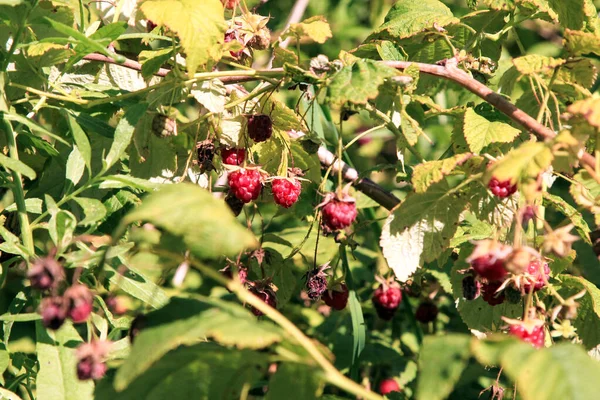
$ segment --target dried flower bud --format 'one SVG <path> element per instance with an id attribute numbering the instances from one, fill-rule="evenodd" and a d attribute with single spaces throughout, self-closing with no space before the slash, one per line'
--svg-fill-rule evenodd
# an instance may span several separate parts
<path id="1" fill-rule="evenodd" d="M 105 359 L 110 349 L 111 342 L 99 340 L 92 340 L 91 342 L 82 344 L 77 348 L 76 355 L 78 361 L 77 364 L 77 375 L 79 380 L 90 380 L 88 379 L 98 380 L 102 378 L 106 371 Z"/>
<path id="2" fill-rule="evenodd" d="M 79 284 L 75 284 L 65 291 L 64 297 L 67 305 L 68 315 L 74 323 L 78 323 L 85 322 L 91 313 L 93 306 L 93 296 L 90 290 L 86 286 Z"/>
<path id="3" fill-rule="evenodd" d="M 42 317 L 42 322 L 43 326 L 49 329 L 56 330 L 60 328 L 64 322 L 67 316 L 67 310 L 63 297 L 58 296 L 49 297 L 43 298 L 40 305 L 39 311 Z"/>
<path id="4" fill-rule="evenodd" d="M 569 233 L 573 228 L 574 224 L 569 224 L 565 226 L 552 231 L 547 232 L 544 238 L 543 248 L 545 252 L 552 252 L 559 257 L 566 257 L 571 250 L 571 244 L 579 239 L 575 236 Z"/>
<path id="5" fill-rule="evenodd" d="M 40 290 L 44 290 L 54 288 L 64 279 L 65 275 L 62 265 L 52 257 L 47 256 L 35 260 L 32 265 L 27 274 L 33 288 Z"/>

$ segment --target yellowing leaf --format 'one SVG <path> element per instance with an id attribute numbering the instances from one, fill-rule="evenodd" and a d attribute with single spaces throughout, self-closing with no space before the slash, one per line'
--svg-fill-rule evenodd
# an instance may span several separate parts
<path id="1" fill-rule="evenodd" d="M 472 109 L 467 109 L 464 115 L 464 137 L 471 151 L 475 153 L 478 153 L 487 146 L 492 143 L 508 143 L 513 141 L 519 134 L 519 130 L 505 123 L 497 121 L 491 122 L 484 117 L 478 114 Z"/>
<path id="2" fill-rule="evenodd" d="M 488 171 L 488 176 L 493 176 L 500 181 L 509 180 L 514 183 L 520 178 L 537 178 L 538 175 L 548 169 L 553 159 L 552 149 L 543 143 L 537 142 L 527 142 L 510 152 L 503 158 L 493 164 Z"/>
<path id="3" fill-rule="evenodd" d="M 596 180 L 585 170 L 580 170 L 573 178 L 573 182 L 570 188 L 570 193 L 575 201 L 578 205 L 587 209 L 594 214 L 597 224 L 600 223 L 600 186 Z"/>
<path id="4" fill-rule="evenodd" d="M 577 115 L 581 115 L 591 125 L 597 128 L 600 128 L 600 98 L 590 98 L 578 101 L 570 105 L 567 109 L 567 111 L 573 114 Z"/>
<path id="5" fill-rule="evenodd" d="M 574 56 L 593 53 L 600 56 L 600 36 L 593 33 L 574 30 L 566 29 L 564 33 L 564 47 Z"/>
<path id="6" fill-rule="evenodd" d="M 189 75 L 193 75 L 200 66 L 209 65 L 220 59 L 224 40 L 224 33 L 226 29 L 223 6 L 219 0 L 146 0 L 141 4 L 141 9 L 149 20 L 160 26 L 164 25 L 177 34 L 187 55 L 186 60 Z"/>
<path id="7" fill-rule="evenodd" d="M 556 67 L 563 65 L 566 61 L 562 59 L 556 59 L 551 57 L 547 57 L 539 55 L 526 55 L 526 56 L 515 58 L 512 61 L 518 71 L 523 75 L 544 74 L 550 74 Z"/>
<path id="8" fill-rule="evenodd" d="M 328 39 L 332 37 L 332 33 L 329 25 L 326 19 L 322 16 L 315 16 L 305 20 L 300 23 L 291 24 L 290 28 L 288 30 L 282 37 L 283 38 L 293 36 L 299 39 L 307 38 L 318 43 L 323 43 Z"/>
<path id="9" fill-rule="evenodd" d="M 452 157 L 446 159 L 427 162 L 417 165 L 414 169 L 412 180 L 413 187 L 417 193 L 422 193 L 426 191 L 429 186 L 442 180 L 444 177 L 452 172 L 456 166 L 460 165 L 473 156 L 470 152 L 465 154 L 458 154 Z"/>

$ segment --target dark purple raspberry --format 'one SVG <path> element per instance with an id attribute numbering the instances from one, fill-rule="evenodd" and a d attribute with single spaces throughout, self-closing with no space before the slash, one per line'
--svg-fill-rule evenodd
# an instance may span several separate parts
<path id="1" fill-rule="evenodd" d="M 345 284 L 341 284 L 338 288 L 334 289 L 327 290 L 322 294 L 322 299 L 326 304 L 334 309 L 339 311 L 344 309 L 347 305 L 349 294 L 348 288 Z"/>
<path id="2" fill-rule="evenodd" d="M 482 297 L 485 302 L 492 306 L 495 306 L 503 303 L 505 299 L 505 295 L 504 291 L 497 293 L 496 292 L 501 286 L 503 282 L 491 282 L 486 284 L 482 284 Z"/>
<path id="3" fill-rule="evenodd" d="M 276 308 L 277 304 L 277 300 L 275 292 L 268 286 L 262 287 L 253 286 L 250 290 L 254 295 L 273 308 Z M 263 314 L 261 311 L 251 306 L 251 312 L 256 316 L 262 316 Z"/>
<path id="4" fill-rule="evenodd" d="M 522 295 L 520 291 L 515 288 L 511 286 L 507 286 L 504 290 L 503 292 L 507 301 L 511 304 L 517 304 L 521 301 L 522 297 Z"/>
<path id="5" fill-rule="evenodd" d="M 471 265 L 476 273 L 481 277 L 490 281 L 497 281 L 501 280 L 506 276 L 508 272 L 505 268 L 503 260 L 495 258 L 490 255 L 486 255 L 477 258 L 471 261 Z"/>
<path id="6" fill-rule="evenodd" d="M 129 332 L 128 333 L 129 339 L 131 344 L 133 344 L 135 339 L 139 334 L 145 327 L 147 323 L 147 317 L 142 314 L 138 314 L 133 320 L 130 326 Z"/>
<path id="7" fill-rule="evenodd" d="M 247 116 L 247 129 L 249 137 L 256 142 L 263 142 L 269 139 L 272 135 L 272 121 L 270 116 L 263 114 L 256 114 Z"/>
<path id="8" fill-rule="evenodd" d="M 88 379 L 98 380 L 102 378 L 106 372 L 107 368 L 104 362 L 110 348 L 110 343 L 105 341 L 97 340 L 92 340 L 92 342 L 81 344 L 77 349 L 76 354 L 78 362 L 77 363 L 77 375 L 79 380 L 90 380 Z"/>
<path id="9" fill-rule="evenodd" d="M 462 283 L 463 296 L 465 299 L 470 301 L 475 299 L 480 296 L 481 290 L 481 283 L 475 279 L 472 275 L 468 275 L 463 278 Z"/>
<path id="10" fill-rule="evenodd" d="M 492 177 L 488 183 L 488 187 L 494 195 L 500 198 L 505 198 L 515 193 L 517 189 L 517 185 L 511 184 L 511 180 L 501 181 L 493 177 Z"/>
<path id="11" fill-rule="evenodd" d="M 240 200 L 245 203 L 247 203 L 258 198 L 262 189 L 261 176 L 260 172 L 255 169 L 241 169 L 230 172 L 228 178 L 231 193 Z"/>
<path id="12" fill-rule="evenodd" d="M 35 260 L 32 265 L 27 274 L 33 288 L 40 290 L 45 290 L 54 288 L 65 278 L 64 270 L 61 264 L 52 257 L 47 256 Z"/>
<path id="13" fill-rule="evenodd" d="M 378 315 L 382 319 L 387 320 L 391 320 L 395 314 L 402 300 L 402 293 L 398 284 L 394 282 L 390 284 L 381 284 L 375 291 L 372 298 L 372 301 Z"/>
<path id="14" fill-rule="evenodd" d="M 422 323 L 426 323 L 433 322 L 437 318 L 438 312 L 438 308 L 433 302 L 427 301 L 419 304 L 419 305 L 415 312 L 415 316 L 416 320 Z"/>
<path id="15" fill-rule="evenodd" d="M 299 197 L 301 192 L 301 185 L 300 181 L 294 178 L 285 179 L 283 178 L 277 178 L 272 181 L 272 191 L 275 203 L 285 208 L 288 208 L 295 204 Z"/>
<path id="16" fill-rule="evenodd" d="M 240 50 L 236 51 L 231 51 L 229 52 L 232 57 L 236 59 L 239 59 L 242 55 L 245 47 L 243 42 L 239 37 L 237 30 L 233 29 L 230 29 L 225 33 L 224 38 L 224 42 L 227 43 L 232 41 L 236 41 L 239 42 L 242 47 Z"/>
<path id="17" fill-rule="evenodd" d="M 202 173 L 211 171 L 214 169 L 213 160 L 215 152 L 215 146 L 212 140 L 207 140 L 197 143 L 197 154 L 198 164 L 199 168 Z"/>
<path id="18" fill-rule="evenodd" d="M 316 268 L 306 273 L 306 282 L 307 294 L 310 299 L 313 300 L 319 299 L 321 296 L 327 289 L 328 282 L 327 281 L 327 276 L 322 268 Z"/>

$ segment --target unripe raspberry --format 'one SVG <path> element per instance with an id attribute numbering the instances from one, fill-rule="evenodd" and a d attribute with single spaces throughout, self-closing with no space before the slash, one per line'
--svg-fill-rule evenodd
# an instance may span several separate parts
<path id="1" fill-rule="evenodd" d="M 275 292 L 268 286 L 262 287 L 253 286 L 250 290 L 254 295 L 273 308 L 276 308 L 277 304 L 277 300 Z M 262 316 L 263 314 L 261 311 L 251 306 L 251 312 L 256 316 Z"/>
<path id="2" fill-rule="evenodd" d="M 245 203 L 247 203 L 258 198 L 262 189 L 261 176 L 260 172 L 255 169 L 240 169 L 229 173 L 228 179 L 231 193 L 240 200 Z"/>
<path id="3" fill-rule="evenodd" d="M 348 301 L 349 293 L 347 286 L 344 284 L 340 284 L 339 288 L 327 290 L 322 294 L 322 300 L 329 306 L 336 310 L 343 310 L 346 306 Z"/>
<path id="4" fill-rule="evenodd" d="M 540 348 L 544 347 L 545 334 L 543 321 L 537 320 L 525 322 L 505 319 L 506 321 L 510 321 L 509 334 L 518 338 L 525 342 L 529 343 L 536 348 Z"/>
<path id="5" fill-rule="evenodd" d="M 152 131 L 156 136 L 160 138 L 164 138 L 172 136 L 177 136 L 177 125 L 175 120 L 164 114 L 158 114 L 153 118 L 152 125 Z"/>
<path id="6" fill-rule="evenodd" d="M 52 297 L 47 297 L 42 299 L 39 310 L 42 317 L 42 322 L 43 326 L 49 329 L 56 330 L 60 328 L 64 322 L 67 316 L 67 310 L 63 298 L 59 296 L 54 296 Z"/>
<path id="7" fill-rule="evenodd" d="M 197 143 L 197 154 L 198 164 L 199 168 L 202 173 L 210 171 L 214 169 L 213 160 L 215 152 L 215 146 L 212 140 L 207 140 Z"/>
<path id="8" fill-rule="evenodd" d="M 53 288 L 65 278 L 64 270 L 61 264 L 52 257 L 47 256 L 35 260 L 32 265 L 27 274 L 33 288 L 40 290 L 44 290 Z"/>
<path id="9" fill-rule="evenodd" d="M 527 281 L 523 286 L 524 293 L 528 293 L 531 289 L 533 283 L 533 290 L 537 291 L 543 288 L 547 284 L 549 277 L 550 273 L 550 269 L 547 263 L 543 262 L 540 260 L 533 260 L 529 265 L 527 269 L 527 274 L 531 276 L 531 281 Z"/>
<path id="10" fill-rule="evenodd" d="M 86 321 L 92 311 L 93 305 L 93 296 L 90 290 L 86 286 L 79 284 L 75 284 L 65 291 L 64 297 L 68 307 L 67 311 L 69 318 L 71 318 L 74 323 L 81 323 Z"/>
<path id="11" fill-rule="evenodd" d="M 415 316 L 416 320 L 422 323 L 426 323 L 433 322 L 437 318 L 438 312 L 438 307 L 430 301 L 427 301 L 420 304 L 415 312 Z"/>
<path id="12" fill-rule="evenodd" d="M 503 282 L 491 282 L 486 284 L 482 284 L 482 297 L 485 302 L 492 306 L 495 306 L 503 303 L 505 299 L 505 295 L 504 291 L 497 293 L 496 292 L 501 286 Z"/>
<path id="13" fill-rule="evenodd" d="M 244 162 L 246 154 L 246 150 L 242 148 L 231 148 L 229 149 L 225 148 L 221 148 L 220 152 L 223 164 L 232 165 L 240 165 Z"/>
<path id="14" fill-rule="evenodd" d="M 272 135 L 272 121 L 270 116 L 263 114 L 256 114 L 247 116 L 247 129 L 249 137 L 256 142 L 263 142 L 269 139 Z"/>
<path id="15" fill-rule="evenodd" d="M 386 395 L 392 392 L 399 392 L 401 391 L 400 387 L 397 382 L 393 379 L 389 378 L 382 380 L 379 385 L 379 393 L 383 395 Z"/>
<path id="16" fill-rule="evenodd" d="M 82 343 L 77 349 L 76 356 L 78 361 L 77 366 L 77 375 L 79 380 L 90 380 L 88 379 L 98 380 L 103 377 L 107 369 L 104 361 L 110 348 L 110 342 L 98 340 L 94 340 L 89 343 Z"/>
<path id="17" fill-rule="evenodd" d="M 351 225 L 357 217 L 357 211 L 355 201 L 348 201 L 340 200 L 336 198 L 333 198 L 322 207 L 322 227 L 325 232 L 331 232 L 343 229 Z"/>
<path id="18" fill-rule="evenodd" d="M 492 177 L 488 183 L 488 187 L 494 195 L 500 198 L 504 198 L 508 197 L 516 192 L 518 186 L 511 184 L 510 180 L 503 181 L 499 181 L 496 178 Z"/>
<path id="19" fill-rule="evenodd" d="M 275 203 L 285 208 L 291 207 L 298 199 L 300 195 L 301 191 L 301 185 L 300 181 L 294 178 L 285 179 L 281 178 L 277 178 L 272 181 L 272 191 Z"/>
<path id="20" fill-rule="evenodd" d="M 463 297 L 467 300 L 471 301 L 479 297 L 481 292 L 481 283 L 475 279 L 472 275 L 468 275 L 463 278 L 462 283 Z"/>
<path id="21" fill-rule="evenodd" d="M 402 295 L 401 290 L 398 284 L 394 282 L 394 283 L 387 285 L 381 284 L 375 291 L 372 298 L 372 301 L 378 315 L 381 319 L 388 320 L 392 319 L 402 300 Z"/>

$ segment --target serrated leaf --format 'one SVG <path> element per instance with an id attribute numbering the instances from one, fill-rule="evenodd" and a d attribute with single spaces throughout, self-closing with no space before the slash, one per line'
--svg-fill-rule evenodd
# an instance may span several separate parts
<path id="1" fill-rule="evenodd" d="M 384 23 L 371 34 L 367 40 L 378 38 L 389 39 L 401 39 L 408 38 L 429 29 L 434 29 L 434 25 L 441 27 L 459 22 L 453 15 L 450 9 L 440 1 L 436 0 L 403 0 L 395 3 L 386 16 Z"/>
<path id="2" fill-rule="evenodd" d="M 382 233 L 380 239 L 380 244 L 384 256 L 388 265 L 394 272 L 396 279 L 402 282 L 406 282 L 411 275 L 421 266 L 421 256 L 423 253 L 424 237 L 426 230 L 425 222 L 419 222 L 410 228 L 403 231 L 392 234 L 390 228 L 396 215 L 393 213 L 388 216 L 382 229 Z"/>
<path id="3" fill-rule="evenodd" d="M 589 54 L 594 53 L 592 54 L 600 55 L 600 36 L 594 33 L 579 31 L 577 30 L 565 29 L 564 36 L 564 46 L 571 55 L 575 56 Z"/>
<path id="4" fill-rule="evenodd" d="M 193 254 L 202 259 L 236 255 L 241 250 L 255 247 L 257 242 L 252 233 L 240 225 L 224 202 L 217 200 L 208 192 L 192 184 L 177 184 L 173 185 L 165 185 L 158 191 L 145 198 L 141 206 L 130 213 L 123 219 L 122 224 L 126 225 L 135 221 L 143 221 L 148 222 L 173 234 L 180 237 Z"/>
<path id="5" fill-rule="evenodd" d="M 136 124 L 145 113 L 149 105 L 145 103 L 141 103 L 129 107 L 119 122 L 116 128 L 113 142 L 109 151 L 103 163 L 105 171 L 113 165 L 119 160 L 129 145 L 131 141 Z"/>
<path id="6" fill-rule="evenodd" d="M 224 111 L 224 107 L 227 100 L 227 91 L 225 85 L 219 79 L 213 79 L 213 80 L 201 82 L 199 86 L 197 83 L 191 91 L 192 96 L 209 111 L 215 113 L 221 113 Z"/>
<path id="7" fill-rule="evenodd" d="M 561 290 L 561 294 L 566 297 L 572 296 L 584 290 L 585 290 L 584 296 L 578 300 L 576 300 L 579 304 L 576 317 L 573 321 L 573 325 L 577 330 L 577 335 L 582 341 L 584 346 L 588 350 L 597 346 L 600 342 L 600 290 L 595 285 L 584 278 L 570 275 L 561 275 L 562 286 Z"/>
<path id="8" fill-rule="evenodd" d="M 506 156 L 492 164 L 488 171 L 488 176 L 493 176 L 500 181 L 509 180 L 514 183 L 520 178 L 535 178 L 541 173 L 547 170 L 551 164 L 553 159 L 553 154 L 551 149 L 547 144 L 539 142 L 527 142 L 510 151 Z"/>
<path id="9" fill-rule="evenodd" d="M 43 327 L 40 320 L 36 324 L 36 349 L 39 366 L 36 382 L 36 398 L 40 400 L 80 400 L 93 399 L 93 381 L 80 381 L 76 375 L 76 364 L 75 347 L 83 341 L 71 323 L 67 321 L 60 329 L 54 332 L 48 330 Z"/>
<path id="10" fill-rule="evenodd" d="M 467 335 L 451 334 L 442 336 L 429 336 L 424 339 L 422 348 L 419 355 L 419 375 L 417 383 L 416 398 L 432 400 L 443 400 L 451 393 L 467 364 L 470 354 L 469 344 L 472 339 Z"/>
<path id="11" fill-rule="evenodd" d="M 165 354 L 181 345 L 190 345 L 209 338 L 226 345 L 234 345 L 240 348 L 251 348 L 256 349 L 263 348 L 275 342 L 282 340 L 282 335 L 278 328 L 270 323 L 257 321 L 249 311 L 238 305 L 215 299 L 205 298 L 188 299 L 180 298 L 172 298 L 168 305 L 159 310 L 147 314 L 145 327 L 136 338 L 132 348 L 131 353 L 117 373 L 114 384 L 118 392 L 124 389 L 147 370 Z"/>
<path id="12" fill-rule="evenodd" d="M 187 55 L 186 62 L 189 75 L 193 75 L 200 67 L 212 64 L 221 58 L 222 48 L 226 26 L 223 6 L 220 0 L 206 0 L 202 1 L 192 0 L 145 0 L 140 7 L 141 11 L 158 26 L 165 26 L 177 34 Z"/>
<path id="13" fill-rule="evenodd" d="M 588 90 L 593 85 L 597 78 L 597 69 L 594 65 L 591 60 L 584 58 L 579 59 L 571 59 L 566 61 L 565 65 L 560 68 L 556 76 L 555 82 L 573 85 L 578 85 Z"/>
<path id="14" fill-rule="evenodd" d="M 110 380 L 106 379 L 99 383 L 95 393 L 95 400 L 166 399 L 196 399 L 201 400 L 224 399 L 239 399 L 245 387 L 250 387 L 263 375 L 265 367 L 268 363 L 268 354 L 249 350 L 229 349 L 217 346 L 210 343 L 201 343 L 190 347 L 184 346 L 168 353 L 142 374 L 129 384 L 123 392 L 116 392 Z"/>
<path id="15" fill-rule="evenodd" d="M 269 382 L 269 390 L 266 396 L 266 400 L 278 400 L 282 399 L 291 400 L 311 400 L 320 398 L 322 390 L 323 384 L 320 374 L 309 366 L 296 363 L 284 363 L 278 369 Z"/>
<path id="16" fill-rule="evenodd" d="M 74 186 L 78 183 L 82 177 L 85 169 L 85 161 L 79 150 L 75 144 L 67 160 L 66 169 L 66 179 L 70 181 Z"/>
<path id="17" fill-rule="evenodd" d="M 379 92 L 379 87 L 386 79 L 399 74 L 395 69 L 376 62 L 371 60 L 367 60 L 357 59 L 353 64 L 345 66 L 337 73 L 333 77 L 328 87 L 327 100 L 334 105 L 342 105 L 347 102 L 358 104 L 366 104 L 368 100 L 376 98 Z"/>
<path id="18" fill-rule="evenodd" d="M 91 225 L 96 222 L 101 221 L 105 217 L 107 212 L 106 208 L 100 200 L 89 198 L 77 197 L 73 199 L 82 209 L 85 215 L 85 218 L 79 222 L 79 225 L 86 226 Z"/>
<path id="19" fill-rule="evenodd" d="M 558 67 L 565 64 L 566 60 L 562 59 L 557 59 L 540 55 L 533 54 L 531 55 L 527 55 L 515 58 L 512 61 L 515 67 L 521 74 L 526 75 L 544 74 L 546 75 L 551 74 Z"/>
<path id="20" fill-rule="evenodd" d="M 417 165 L 414 169 L 412 177 L 412 183 L 414 188 L 417 193 L 424 193 L 431 185 L 440 181 L 454 170 L 457 166 L 461 165 L 473 156 L 469 153 L 464 154 L 458 154 L 449 158 L 441 160 L 427 162 Z"/>
<path id="21" fill-rule="evenodd" d="M 464 115 L 463 120 L 464 137 L 471 151 L 475 153 L 479 153 L 487 146 L 493 143 L 510 143 L 520 134 L 519 130 L 505 123 L 497 121 L 493 122 L 478 114 L 472 109 L 467 109 Z"/>
<path id="22" fill-rule="evenodd" d="M 151 78 L 162 66 L 165 63 L 171 58 L 174 49 L 170 47 L 168 48 L 150 51 L 146 50 L 140 52 L 139 56 L 139 60 L 142 65 L 141 71 L 142 75 L 145 79 Z"/>
<path id="23" fill-rule="evenodd" d="M 582 214 L 560 197 L 544 192 L 543 195 L 545 201 L 545 205 L 550 205 L 568 218 L 573 223 L 581 238 L 587 243 L 592 245 L 589 235 L 591 231 L 587 223 L 583 218 Z"/>
<path id="24" fill-rule="evenodd" d="M 19 173 L 24 176 L 32 180 L 36 179 L 36 174 L 34 170 L 30 167 L 21 161 L 16 159 L 11 158 L 6 156 L 2 153 L 0 153 L 0 165 L 9 171 L 13 171 Z"/>
<path id="25" fill-rule="evenodd" d="M 567 109 L 568 112 L 580 116 L 586 120 L 588 124 L 596 128 L 600 128 L 600 98 L 587 98 L 589 99 L 580 100 L 570 105 Z"/>
<path id="26" fill-rule="evenodd" d="M 600 214 L 600 185 L 590 174 L 590 173 L 582 169 L 573 177 L 573 181 L 569 189 L 570 193 L 577 204 L 591 211 L 595 218 L 597 224 L 600 222 L 598 217 Z"/>
<path id="27" fill-rule="evenodd" d="M 273 63 L 273 67 L 283 67 L 285 64 L 298 65 L 298 57 L 296 53 L 292 51 L 285 48 L 279 47 L 275 47 L 273 51 L 274 58 Z"/>
<path id="28" fill-rule="evenodd" d="M 328 39 L 332 37 L 331 29 L 325 17 L 321 16 L 313 16 L 299 23 L 295 23 L 291 24 L 288 30 L 282 35 L 282 39 L 293 36 L 300 40 L 305 39 L 309 39 L 317 43 L 323 43 Z"/>

